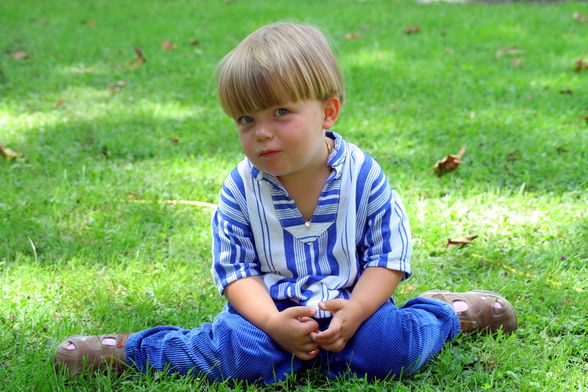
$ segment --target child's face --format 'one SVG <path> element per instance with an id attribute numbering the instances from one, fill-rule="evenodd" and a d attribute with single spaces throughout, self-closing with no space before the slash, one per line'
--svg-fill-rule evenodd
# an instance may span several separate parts
<path id="1" fill-rule="evenodd" d="M 326 149 L 323 131 L 333 126 L 339 111 L 339 98 L 333 97 L 323 102 L 316 100 L 311 100 L 288 103 L 253 113 L 246 114 L 236 119 L 241 146 L 249 160 L 259 169 L 282 179 L 288 176 L 297 175 L 312 175 L 326 164 Z"/>

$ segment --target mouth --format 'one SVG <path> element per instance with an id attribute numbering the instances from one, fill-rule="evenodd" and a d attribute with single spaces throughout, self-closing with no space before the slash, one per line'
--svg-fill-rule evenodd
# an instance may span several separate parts
<path id="1" fill-rule="evenodd" d="M 263 150 L 259 155 L 260 158 L 270 158 L 278 154 L 279 154 L 280 151 L 274 150 Z"/>

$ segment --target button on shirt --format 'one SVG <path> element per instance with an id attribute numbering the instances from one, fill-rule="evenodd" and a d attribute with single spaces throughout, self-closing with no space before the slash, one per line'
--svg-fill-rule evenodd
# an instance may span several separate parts
<path id="1" fill-rule="evenodd" d="M 221 295 L 225 286 L 240 278 L 260 275 L 274 301 L 288 300 L 317 309 L 316 318 L 331 317 L 330 313 L 318 309 L 318 302 L 339 298 L 348 299 L 363 270 L 368 267 L 382 267 L 405 272 L 404 278 L 410 277 L 411 239 L 409 223 L 400 199 L 391 188 L 380 166 L 367 154 L 334 132 L 327 132 L 327 137 L 334 139 L 334 147 L 327 161 L 332 170 L 319 198 L 318 205 L 310 221 L 305 221 L 294 202 L 277 178 L 254 167 L 247 158 L 240 162 L 224 182 L 218 206 L 212 219 L 213 241 L 213 258 L 212 275 Z"/>

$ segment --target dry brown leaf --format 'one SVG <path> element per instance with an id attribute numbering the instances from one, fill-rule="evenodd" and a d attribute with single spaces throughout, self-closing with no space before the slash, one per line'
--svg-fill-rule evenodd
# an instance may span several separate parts
<path id="1" fill-rule="evenodd" d="M 58 101 L 53 105 L 53 108 L 57 108 L 65 105 L 66 101 L 62 99 Z"/>
<path id="2" fill-rule="evenodd" d="M 584 62 L 583 59 L 583 57 L 579 57 L 576 61 L 576 64 L 574 70 L 575 72 L 579 72 L 584 68 L 588 69 L 588 62 Z"/>
<path id="3" fill-rule="evenodd" d="M 564 94 L 568 95 L 572 95 L 573 93 L 574 92 L 570 89 L 562 89 L 564 90 L 560 90 L 559 93 L 563 95 Z"/>
<path id="4" fill-rule="evenodd" d="M 404 26 L 403 28 L 403 32 L 407 34 L 416 34 L 420 32 L 421 31 L 420 26 L 414 25 L 416 26 Z"/>
<path id="5" fill-rule="evenodd" d="M 572 14 L 572 18 L 584 24 L 588 23 L 588 18 L 587 18 L 583 15 L 577 12 L 575 12 Z"/>
<path id="6" fill-rule="evenodd" d="M 200 44 L 200 41 L 199 40 L 195 38 L 191 38 L 189 41 L 190 44 L 194 46 L 196 46 Z"/>
<path id="7" fill-rule="evenodd" d="M 0 154 L 4 159 L 9 160 L 15 159 L 21 156 L 22 154 L 14 151 L 9 148 L 4 146 L 0 144 Z"/>
<path id="8" fill-rule="evenodd" d="M 584 119 L 587 123 L 588 125 L 588 116 L 584 116 Z"/>
<path id="9" fill-rule="evenodd" d="M 358 32 L 353 32 L 351 33 L 345 34 L 344 38 L 348 40 L 354 40 L 361 39 L 362 37 L 362 33 Z"/>
<path id="10" fill-rule="evenodd" d="M 515 46 L 510 46 L 512 47 L 503 48 L 496 51 L 495 54 L 496 57 L 501 57 L 507 55 L 514 56 L 524 54 L 525 52 L 526 51 L 522 50 Z"/>
<path id="11" fill-rule="evenodd" d="M 449 238 L 446 243 L 445 248 L 460 246 L 460 247 L 469 244 L 475 239 L 479 236 L 477 235 L 469 235 L 467 236 L 453 239 Z"/>
<path id="12" fill-rule="evenodd" d="M 12 53 L 12 57 L 14 60 L 18 60 L 27 59 L 31 58 L 31 55 L 28 53 L 24 51 L 16 51 Z"/>
<path id="13" fill-rule="evenodd" d="M 161 47 L 163 50 L 170 51 L 175 50 L 177 49 L 177 45 L 173 42 L 168 40 L 164 40 L 166 41 L 163 41 Z"/>
<path id="14" fill-rule="evenodd" d="M 172 144 L 178 144 L 180 141 L 180 139 L 178 138 L 171 138 L 170 140 Z"/>
<path id="15" fill-rule="evenodd" d="M 119 93 L 123 87 L 127 86 L 127 82 L 123 80 L 120 80 L 115 83 L 115 84 L 110 86 L 107 88 L 111 95 L 115 95 Z"/>
<path id="16" fill-rule="evenodd" d="M 461 159 L 466 150 L 466 146 L 462 146 L 458 154 L 452 154 L 448 155 L 441 160 L 437 162 L 433 168 L 433 171 L 439 176 L 440 176 L 448 172 L 455 171 L 459 166 L 462 162 Z"/>
<path id="17" fill-rule="evenodd" d="M 137 56 L 137 58 L 131 61 L 129 64 L 132 67 L 138 67 L 142 65 L 147 62 L 147 61 L 141 49 L 141 48 L 136 47 L 134 50 Z"/>

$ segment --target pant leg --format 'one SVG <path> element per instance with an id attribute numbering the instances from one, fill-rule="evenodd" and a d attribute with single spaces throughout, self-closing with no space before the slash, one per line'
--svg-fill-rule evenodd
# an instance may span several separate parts
<path id="1" fill-rule="evenodd" d="M 374 313 L 358 330 L 354 336 L 348 343 L 343 351 L 336 353 L 327 353 L 327 361 L 323 361 L 323 367 L 327 367 L 326 371 L 330 377 L 335 377 L 348 371 L 360 377 L 381 378 L 388 376 L 413 373 L 440 351 L 446 341 L 452 340 L 460 331 L 459 319 L 451 306 L 441 301 L 422 298 L 415 298 L 410 300 L 399 309 L 392 301 L 387 302 Z"/>
<path id="2" fill-rule="evenodd" d="M 219 381 L 227 379 L 235 379 L 271 383 L 283 380 L 288 374 L 296 371 L 301 365 L 299 360 L 278 346 L 271 338 L 248 321 L 232 309 L 221 312 L 211 323 L 205 323 L 199 328 L 186 330 L 171 326 L 159 326 L 132 335 L 127 342 L 126 351 L 127 361 L 144 373 L 150 368 L 161 370 L 168 368 L 170 372 L 178 372 L 185 375 L 197 375 L 204 373 L 209 379 Z"/>

